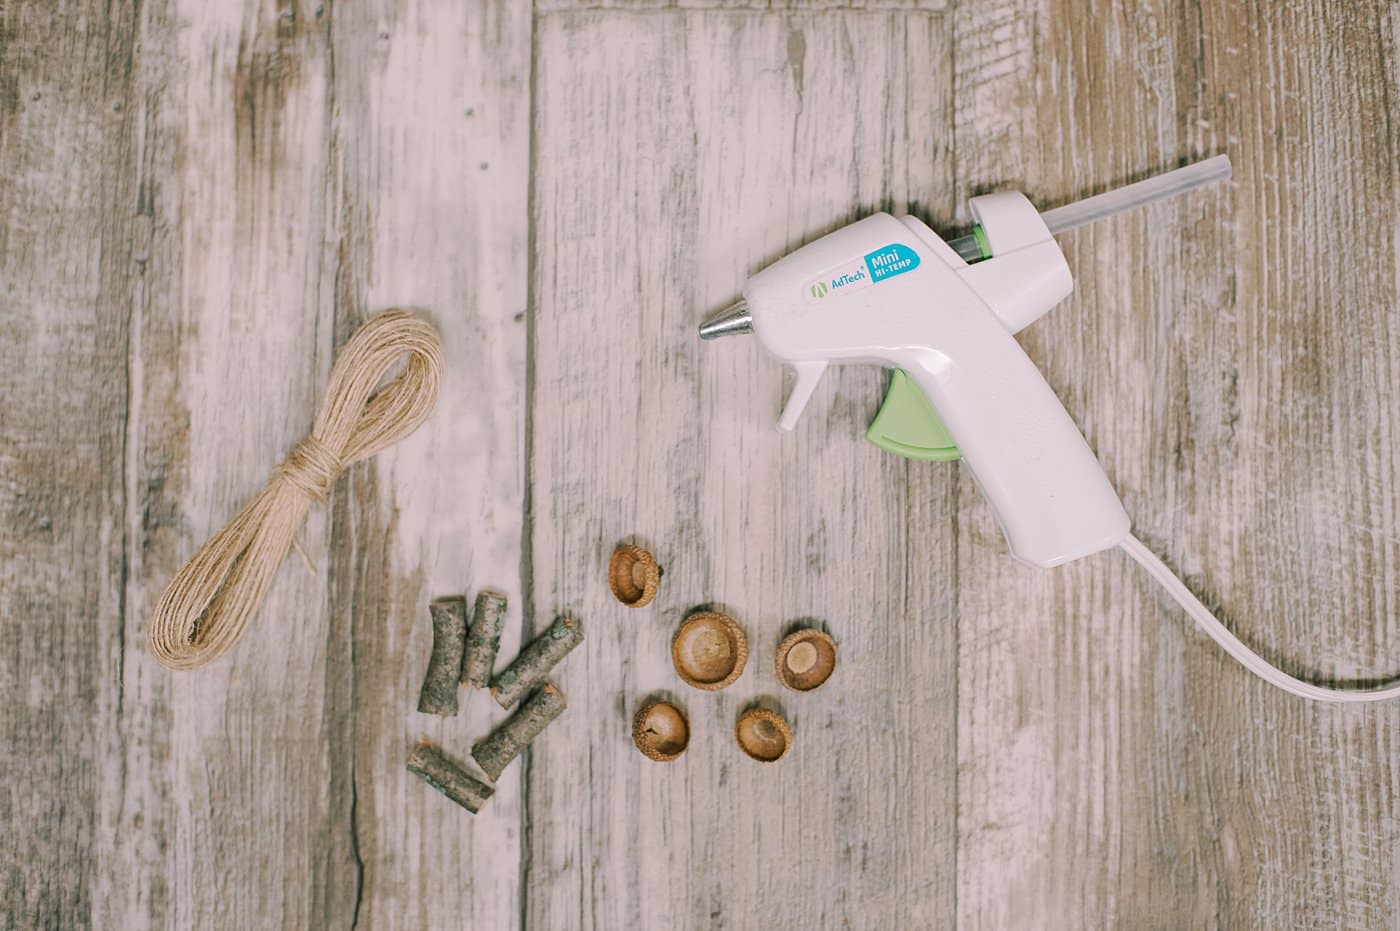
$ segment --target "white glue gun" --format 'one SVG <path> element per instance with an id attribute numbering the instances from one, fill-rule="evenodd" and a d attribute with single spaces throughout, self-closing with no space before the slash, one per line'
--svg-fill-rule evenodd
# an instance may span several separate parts
<path id="1" fill-rule="evenodd" d="M 946 242 L 917 218 L 875 214 L 815 240 L 754 275 L 743 288 L 743 299 L 700 327 L 702 339 L 753 331 L 767 351 L 795 369 L 796 379 L 777 423 L 782 430 L 793 429 L 828 364 L 862 362 L 896 368 L 913 380 L 916 394 L 896 371 L 889 398 L 867 437 L 883 448 L 918 459 L 963 459 L 988 501 L 1015 557 L 1029 564 L 1048 568 L 1120 545 L 1149 571 L 1200 624 L 1235 657 L 1272 683 L 1302 696 L 1324 700 L 1372 700 L 1400 695 L 1400 686 L 1362 691 L 1322 687 L 1291 677 L 1266 662 L 1232 635 L 1131 532 L 1129 518 L 1096 457 L 1056 395 L 1013 336 L 1071 294 L 1074 281 L 1053 234 L 1231 176 L 1229 159 L 1222 155 L 1041 214 L 1020 192 L 995 193 L 970 199 L 976 226 L 970 235 Z"/>

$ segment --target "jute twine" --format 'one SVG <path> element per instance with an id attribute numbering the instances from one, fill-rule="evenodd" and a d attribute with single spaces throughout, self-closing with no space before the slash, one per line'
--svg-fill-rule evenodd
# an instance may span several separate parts
<path id="1" fill-rule="evenodd" d="M 231 522 L 208 541 L 174 577 L 155 606 L 149 633 L 150 649 L 160 663 L 175 670 L 200 668 L 220 657 L 235 645 L 262 601 L 313 501 L 324 501 L 337 478 L 349 464 L 368 457 L 404 439 L 420 426 L 434 408 L 439 392 L 442 357 L 439 335 L 429 323 L 400 310 L 390 310 L 371 318 L 352 337 L 336 359 L 324 399 L 311 432 L 274 471 L 267 485 Z M 404 370 L 380 390 L 379 383 L 405 355 Z"/>

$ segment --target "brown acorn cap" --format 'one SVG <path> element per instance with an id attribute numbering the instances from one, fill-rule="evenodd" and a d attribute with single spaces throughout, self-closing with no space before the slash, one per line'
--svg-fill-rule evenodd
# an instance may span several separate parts
<path id="1" fill-rule="evenodd" d="M 674 704 L 664 701 L 653 701 L 642 706 L 634 716 L 632 730 L 634 742 L 639 750 L 650 759 L 659 762 L 667 762 L 675 759 L 687 748 L 690 735 L 687 718 L 682 710 Z"/>
<path id="2" fill-rule="evenodd" d="M 794 632 L 782 640 L 778 647 L 775 659 L 776 674 L 783 685 L 795 691 L 808 691 L 818 688 L 827 680 L 835 669 L 837 656 L 836 644 L 828 634 L 814 628 L 804 628 Z"/>
<path id="3" fill-rule="evenodd" d="M 760 762 L 774 762 L 782 758 L 791 746 L 793 738 L 791 729 L 785 719 L 775 712 L 762 708 L 751 708 L 740 715 L 736 725 L 735 737 L 740 747 L 746 755 Z"/>
<path id="4" fill-rule="evenodd" d="M 660 569 L 653 555 L 644 548 L 629 544 L 621 544 L 614 550 L 609 563 L 609 585 L 613 594 L 621 603 L 630 607 L 639 608 L 651 603 L 657 592 L 660 575 Z"/>
<path id="5" fill-rule="evenodd" d="M 733 618 L 718 612 L 700 612 L 690 616 L 684 621 L 673 639 L 672 650 L 673 665 L 680 676 L 688 685 L 704 690 L 719 690 L 733 683 L 742 673 L 748 657 L 748 647 L 746 635 Z"/>

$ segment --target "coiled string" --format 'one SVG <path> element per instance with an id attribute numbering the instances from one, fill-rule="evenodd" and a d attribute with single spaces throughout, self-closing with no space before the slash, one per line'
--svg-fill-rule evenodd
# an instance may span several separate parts
<path id="1" fill-rule="evenodd" d="M 442 363 L 441 340 L 431 324 L 403 311 L 390 310 L 373 317 L 352 336 L 335 361 L 324 400 L 310 432 L 275 470 L 268 484 L 231 522 L 208 541 L 174 577 L 156 603 L 149 632 L 150 649 L 160 663 L 175 670 L 197 669 L 220 657 L 235 645 L 259 607 L 313 501 L 323 501 L 346 466 L 395 444 L 414 432 L 432 411 L 438 397 Z M 404 370 L 380 390 L 379 383 L 405 355 Z"/>

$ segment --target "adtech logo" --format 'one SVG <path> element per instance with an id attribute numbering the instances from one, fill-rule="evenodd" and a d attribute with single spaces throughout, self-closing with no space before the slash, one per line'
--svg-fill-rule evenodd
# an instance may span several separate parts
<path id="1" fill-rule="evenodd" d="M 809 302 L 819 301 L 829 294 L 848 291 L 871 284 L 871 278 L 864 260 L 855 260 L 830 270 L 821 276 L 809 282 L 807 289 L 807 297 Z"/>
<path id="2" fill-rule="evenodd" d="M 867 287 L 917 268 L 920 262 L 919 256 L 908 246 L 898 243 L 892 243 L 866 255 L 861 259 L 848 262 L 831 270 L 809 282 L 807 289 L 807 301 L 812 302 L 819 301 L 831 294 L 845 293 Z"/>

